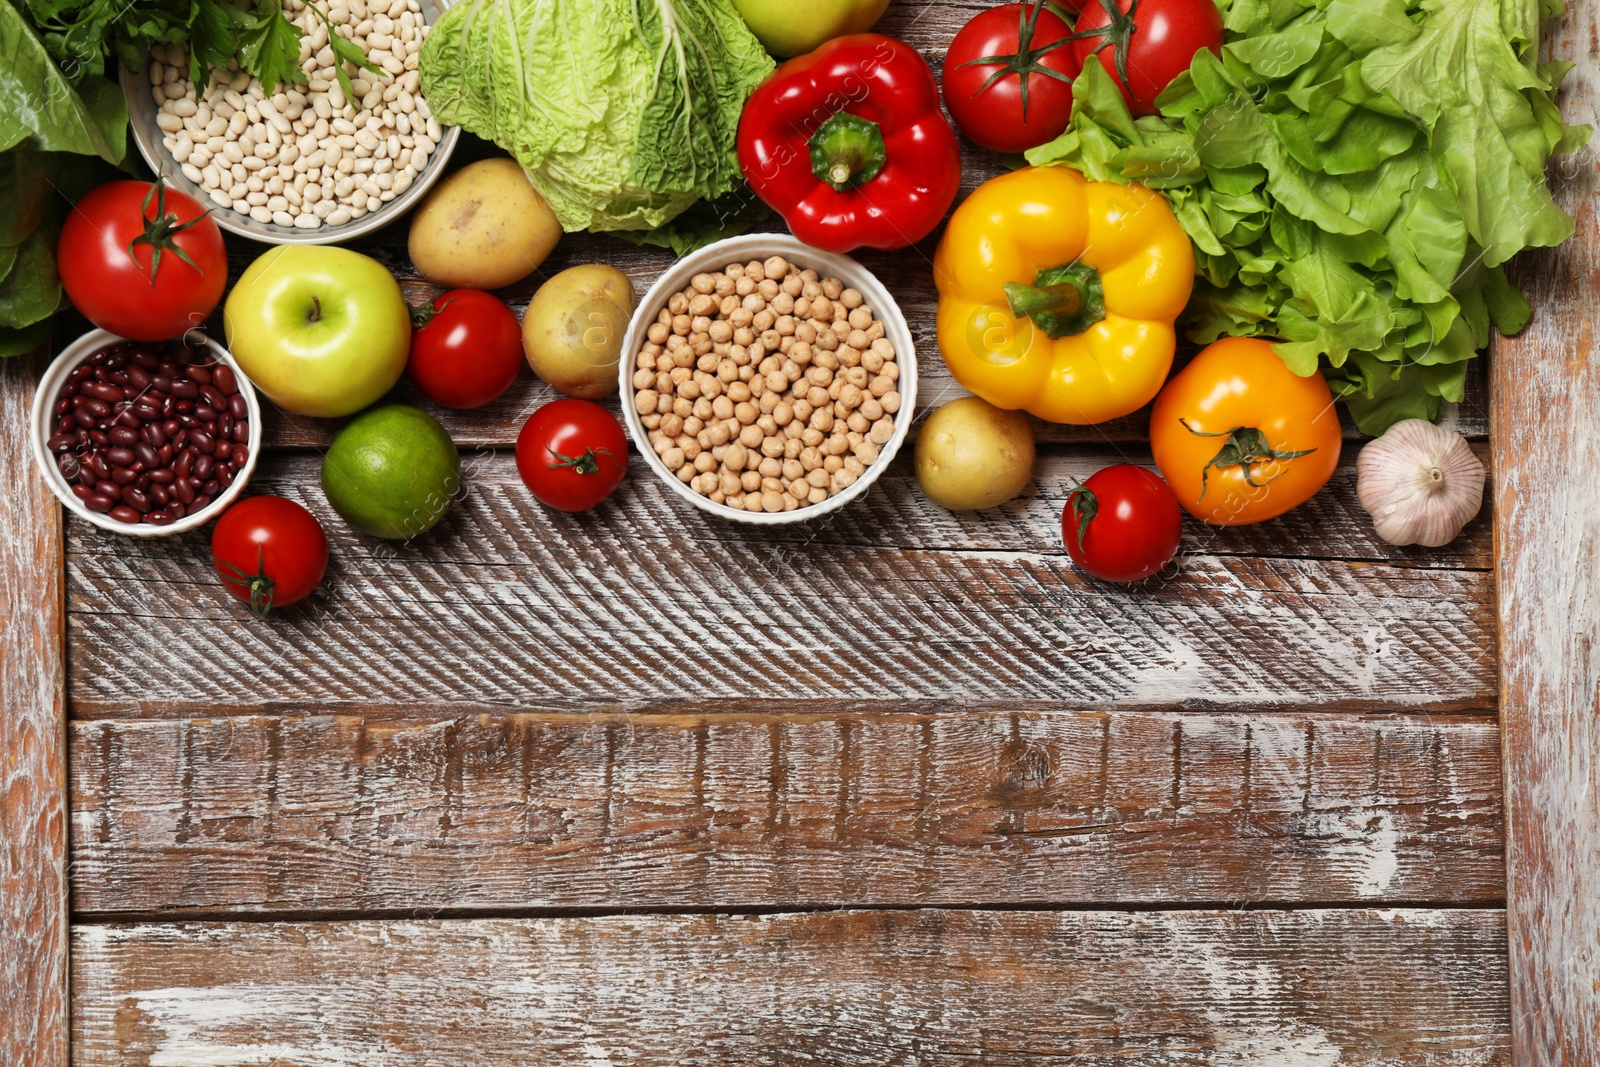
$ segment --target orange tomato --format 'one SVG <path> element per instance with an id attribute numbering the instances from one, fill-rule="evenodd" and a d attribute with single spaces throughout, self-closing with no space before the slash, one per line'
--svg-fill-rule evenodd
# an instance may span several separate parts
<path id="1" fill-rule="evenodd" d="M 1332 394 L 1320 372 L 1302 378 L 1288 369 L 1267 340 L 1228 337 L 1207 347 L 1165 385 L 1152 410 L 1150 440 L 1155 462 L 1185 508 L 1197 518 L 1217 525 L 1244 525 L 1277 517 L 1309 499 L 1331 478 L 1339 457 L 1343 437 Z"/>

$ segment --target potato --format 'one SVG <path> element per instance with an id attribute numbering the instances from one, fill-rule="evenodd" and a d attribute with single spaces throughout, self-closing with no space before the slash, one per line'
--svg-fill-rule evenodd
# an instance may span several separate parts
<path id="1" fill-rule="evenodd" d="M 529 365 L 537 376 L 567 396 L 594 400 L 610 395 L 618 389 L 618 364 L 625 333 L 637 301 L 630 279 L 618 269 L 601 263 L 570 267 L 543 283 L 528 306 L 523 321 L 523 347 Z"/>
<path id="2" fill-rule="evenodd" d="M 533 187 L 520 165 L 508 158 L 478 161 L 442 178 L 414 212 L 409 233 L 409 253 L 415 267 L 427 280 L 449 288 L 496 289 L 516 282 L 536 270 L 554 248 L 562 233 L 561 226 L 540 194 Z"/>
<path id="3" fill-rule="evenodd" d="M 952 510 L 982 509 L 996 506 L 1018 495 L 1031 479 L 1035 452 L 1031 421 L 1026 412 L 1000 409 L 977 397 L 965 397 L 946 403 L 928 417 L 918 434 L 915 447 L 916 472 L 923 492 L 934 503 Z"/>

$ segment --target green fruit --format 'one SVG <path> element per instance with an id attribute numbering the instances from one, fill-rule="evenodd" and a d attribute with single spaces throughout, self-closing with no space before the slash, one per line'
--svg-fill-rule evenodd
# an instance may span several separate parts
<path id="1" fill-rule="evenodd" d="M 229 348 L 254 385 L 279 406 L 296 413 L 319 417 L 337 417 L 354 413 L 377 401 L 394 385 L 405 368 L 411 337 L 409 311 L 396 279 L 377 261 L 349 250 L 330 246 L 280 245 L 262 254 L 242 275 L 227 298 L 223 317 Z"/>
<path id="2" fill-rule="evenodd" d="M 884 13 L 889 0 L 814 0 L 810 4 L 798 5 L 789 0 L 732 0 L 747 25 L 770 53 L 782 59 L 809 52 L 831 38 L 869 31 Z"/>
<path id="3" fill-rule="evenodd" d="M 448 512 L 460 487 L 460 459 L 456 447 L 440 423 L 425 412 L 406 405 L 390 404 L 364 412 L 339 432 L 324 458 L 321 481 L 325 495 L 336 512 L 358 531 L 389 539 L 406 539 L 426 532 Z"/>

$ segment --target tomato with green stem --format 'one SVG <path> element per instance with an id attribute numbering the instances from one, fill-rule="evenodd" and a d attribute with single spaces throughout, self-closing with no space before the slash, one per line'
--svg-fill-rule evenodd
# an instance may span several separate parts
<path id="1" fill-rule="evenodd" d="M 1052 140 L 1066 130 L 1072 111 L 1072 81 L 1081 70 L 1069 25 L 1046 0 L 1005 4 L 978 13 L 959 31 L 948 49 L 942 76 L 944 101 L 957 126 L 973 141 L 996 152 L 1020 152 Z"/>
<path id="2" fill-rule="evenodd" d="M 1182 513 L 1174 493 L 1162 477 L 1154 472 L 1131 464 L 1118 464 L 1101 470 L 1071 491 L 1063 508 L 1062 529 L 1067 552 L 1079 568 L 1099 579 L 1119 583 L 1139 581 L 1158 573 L 1176 554 L 1182 531 Z"/>
<path id="3" fill-rule="evenodd" d="M 207 210 L 190 196 L 163 184 L 127 180 L 111 182 L 91 190 L 76 203 L 63 224 L 57 246 L 57 263 L 62 285 L 73 305 L 96 326 L 123 337 L 143 341 L 163 341 L 180 337 L 189 329 L 201 326 L 220 302 L 227 283 L 228 265 L 221 232 Z"/>
<path id="4" fill-rule="evenodd" d="M 516 447 L 516 463 L 521 479 L 538 500 L 554 509 L 571 512 L 588 510 L 608 498 L 625 476 L 628 461 L 627 444 L 620 423 L 600 405 L 581 399 L 561 399 L 542 406 L 530 416 L 519 435 Z"/>
<path id="5" fill-rule="evenodd" d="M 1156 115 L 1155 101 L 1175 77 L 1188 70 L 1195 55 L 1204 48 L 1219 55 L 1224 39 L 1223 19 L 1213 0 L 1087 0 L 1077 22 L 1073 50 L 1080 68 L 1096 56 L 1118 85 L 1133 116 Z"/>
<path id="6" fill-rule="evenodd" d="M 434 401 L 454 409 L 480 408 L 498 398 L 514 382 L 524 362 L 521 328 L 512 309 L 493 295 L 477 290 L 456 288 L 441 295 L 430 303 L 411 308 L 413 328 L 407 370 L 413 381 Z"/>
<path id="7" fill-rule="evenodd" d="M 213 562 L 228 592 L 246 602 L 257 616 L 265 619 L 273 609 L 289 606 L 309 596 L 323 580 L 329 557 L 328 541 L 318 520 L 304 506 L 282 497 L 267 495 L 246 499 L 231 506 L 217 522 L 212 535 Z"/>

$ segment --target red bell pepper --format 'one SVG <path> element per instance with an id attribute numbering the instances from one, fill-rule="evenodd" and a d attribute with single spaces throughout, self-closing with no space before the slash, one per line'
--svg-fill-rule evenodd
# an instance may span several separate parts
<path id="1" fill-rule="evenodd" d="M 825 251 L 844 252 L 863 246 L 885 249 L 907 247 L 931 233 L 951 206 L 961 181 L 958 140 L 941 113 L 939 92 L 932 70 L 913 48 L 889 36 L 868 33 L 840 37 L 784 64 L 754 91 L 743 109 L 738 134 L 738 153 L 743 173 L 756 194 L 784 217 L 795 237 Z"/>

